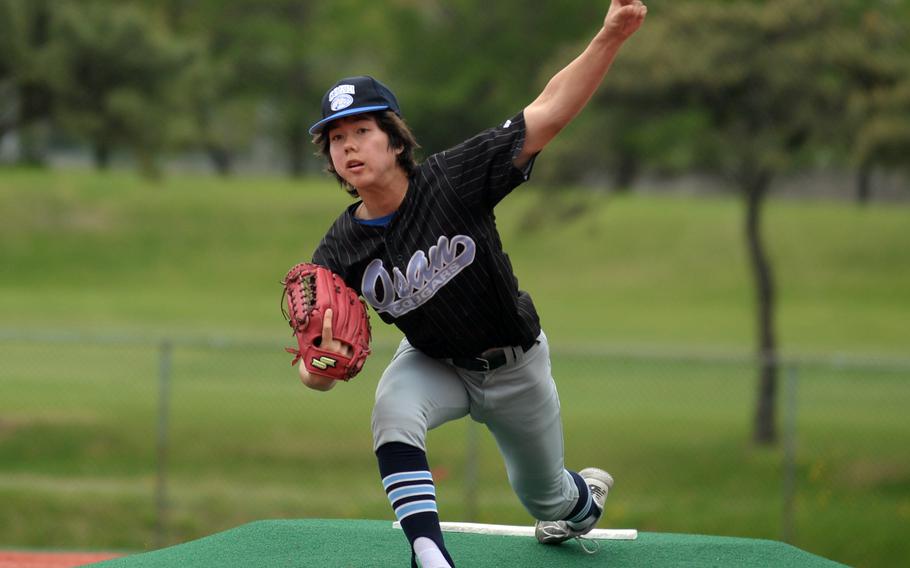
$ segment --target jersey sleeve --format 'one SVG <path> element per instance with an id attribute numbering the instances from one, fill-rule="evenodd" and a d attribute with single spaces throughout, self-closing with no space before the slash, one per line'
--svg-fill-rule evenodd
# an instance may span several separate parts
<path id="1" fill-rule="evenodd" d="M 513 165 L 513 160 L 520 154 L 525 138 L 525 126 L 523 112 L 494 127 L 484 131 L 456 146 L 443 152 L 441 156 L 448 179 L 462 200 L 475 205 L 482 205 L 492 208 L 516 187 L 529 179 L 534 161 L 533 157 L 525 168 L 519 169 Z"/>

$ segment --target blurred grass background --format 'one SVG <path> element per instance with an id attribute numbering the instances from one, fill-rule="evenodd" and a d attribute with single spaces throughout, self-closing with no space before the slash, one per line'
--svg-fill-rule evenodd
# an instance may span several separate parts
<path id="1" fill-rule="evenodd" d="M 274 335 L 280 292 L 277 284 L 291 264 L 308 258 L 325 231 L 349 199 L 326 181 L 276 178 L 181 176 L 154 183 L 123 172 L 37 171 L 24 169 L 2 171 L 0 242 L 3 263 L 1 308 L 8 325 L 23 329 L 46 329 L 47 324 L 102 330 L 111 325 L 140 332 L 211 331 L 244 337 Z M 743 243 L 740 201 L 734 196 L 687 197 L 603 194 L 542 187 L 519 191 L 497 209 L 499 226 L 522 286 L 532 292 L 547 329 L 566 342 L 688 346 L 748 350 L 752 349 L 752 288 Z M 780 330 L 783 349 L 795 352 L 840 352 L 888 355 L 905 355 L 910 326 L 910 252 L 907 245 L 908 214 L 905 207 L 878 203 L 862 207 L 843 202 L 780 200 L 769 202 L 765 232 L 780 287 Z M 377 325 L 379 337 L 392 338 L 383 327 Z M 561 211 L 584 210 L 570 218 Z"/>
<path id="2" fill-rule="evenodd" d="M 400 336 L 374 318 L 376 352 L 359 378 L 326 395 L 303 389 L 281 348 L 291 337 L 279 311 L 280 279 L 290 265 L 306 258 L 348 198 L 330 182 L 257 177 L 172 176 L 153 183 L 126 172 L 0 170 L 0 509 L 0 546 L 140 550 L 156 547 L 156 441 L 160 340 L 173 341 L 165 544 L 184 541 L 256 519 L 321 517 L 391 519 L 370 452 L 369 415 L 375 383 Z M 618 478 L 603 525 L 644 530 L 782 538 L 783 446 L 760 448 L 750 442 L 757 371 L 750 358 L 753 340 L 752 292 L 740 229 L 741 203 L 728 196 L 605 195 L 530 184 L 496 209 L 502 235 L 523 287 L 532 293 L 551 342 L 554 371 L 562 397 L 569 467 L 599 464 Z M 768 204 L 765 230 L 780 287 L 779 330 L 784 358 L 796 364 L 796 495 L 790 541 L 799 547 L 852 565 L 887 566 L 910 556 L 910 458 L 905 411 L 910 398 L 906 349 L 910 331 L 910 251 L 905 207 L 775 199 Z M 509 489 L 494 442 L 462 420 L 430 434 L 431 453 L 444 518 L 511 524 L 531 523 Z M 476 443 L 477 466 L 465 459 Z M 475 466 L 477 487 L 466 487 Z"/>

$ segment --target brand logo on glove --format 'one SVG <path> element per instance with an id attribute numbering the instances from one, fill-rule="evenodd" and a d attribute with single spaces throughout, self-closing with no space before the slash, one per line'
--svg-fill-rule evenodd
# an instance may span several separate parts
<path id="1" fill-rule="evenodd" d="M 393 276 L 383 267 L 382 259 L 375 259 L 369 263 L 364 273 L 362 284 L 363 295 L 378 312 L 386 312 L 395 317 L 399 317 L 417 308 L 431 299 L 438 291 L 472 263 L 476 254 L 476 244 L 469 236 L 457 235 L 450 240 L 445 236 L 440 236 L 436 244 L 430 248 L 427 254 L 420 250 L 413 254 L 404 273 L 397 266 L 392 269 Z"/>
<path id="2" fill-rule="evenodd" d="M 312 358 L 311 365 L 319 369 L 325 370 L 329 367 L 333 368 L 337 365 L 337 360 L 327 356 L 321 356 L 320 358 Z"/>

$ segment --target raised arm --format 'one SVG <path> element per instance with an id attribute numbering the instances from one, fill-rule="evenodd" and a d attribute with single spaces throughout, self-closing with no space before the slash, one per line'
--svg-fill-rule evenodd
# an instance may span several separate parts
<path id="1" fill-rule="evenodd" d="M 621 46 L 641 25 L 647 13 L 647 7 L 639 0 L 612 0 L 602 27 L 584 51 L 563 69 L 553 76 L 539 96 L 524 110 L 526 136 L 522 152 L 513 160 L 516 167 L 523 168 L 532 157 L 543 149 L 586 105 L 604 78 Z"/>

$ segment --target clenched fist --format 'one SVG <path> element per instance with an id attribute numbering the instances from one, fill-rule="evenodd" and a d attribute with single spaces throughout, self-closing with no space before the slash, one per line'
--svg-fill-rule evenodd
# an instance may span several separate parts
<path id="1" fill-rule="evenodd" d="M 610 7 L 604 21 L 604 30 L 612 36 L 621 38 L 623 40 L 629 37 L 639 29 L 645 18 L 647 13 L 647 8 L 641 0 L 612 0 Z"/>

